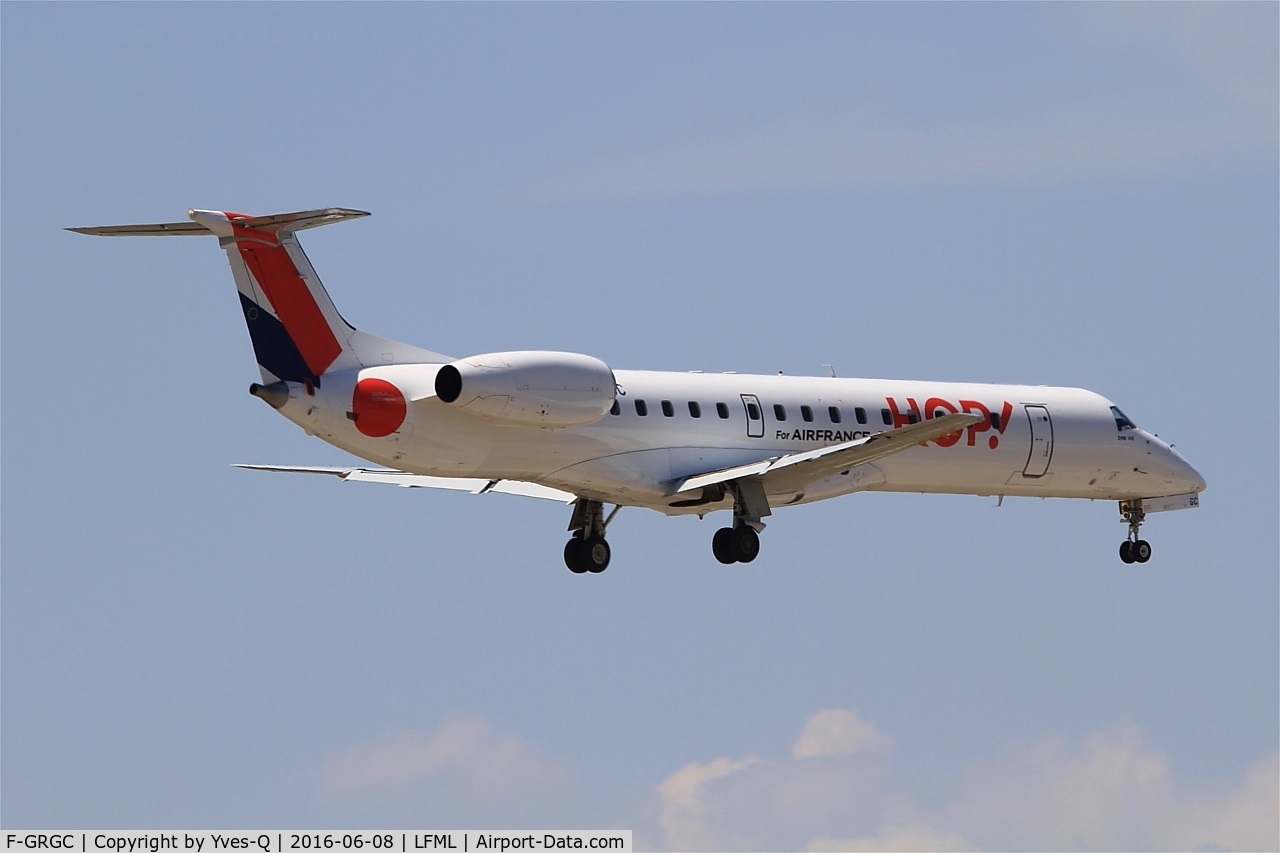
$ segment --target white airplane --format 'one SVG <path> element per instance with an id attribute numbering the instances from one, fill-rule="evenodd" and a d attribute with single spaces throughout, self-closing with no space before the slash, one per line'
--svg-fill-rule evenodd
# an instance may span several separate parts
<path id="1" fill-rule="evenodd" d="M 645 507 L 673 516 L 731 510 L 733 523 L 715 532 L 712 552 L 721 563 L 751 562 L 760 551 L 759 534 L 773 509 L 863 491 L 882 491 L 1115 500 L 1130 532 L 1119 548 L 1122 561 L 1146 563 L 1152 547 L 1138 535 L 1147 512 L 1195 507 L 1206 481 L 1173 447 L 1137 426 L 1106 398 L 1087 390 L 1059 387 L 836 378 L 614 370 L 595 357 L 567 352 L 529 351 L 490 353 L 459 359 L 360 332 L 342 319 L 296 240 L 296 231 L 367 215 L 364 211 L 335 208 L 264 216 L 205 210 L 189 210 L 189 222 L 68 229 L 79 233 L 110 236 L 215 235 L 228 256 L 263 381 L 248 390 L 310 434 L 381 467 L 240 466 L 261 470 L 329 474 L 348 480 L 531 496 L 573 503 L 564 562 L 576 573 L 605 571 L 611 559 L 605 529 L 621 506 Z"/>

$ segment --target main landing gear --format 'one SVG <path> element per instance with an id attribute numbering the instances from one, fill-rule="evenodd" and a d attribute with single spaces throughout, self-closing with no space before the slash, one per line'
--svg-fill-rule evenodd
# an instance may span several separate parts
<path id="1" fill-rule="evenodd" d="M 1129 525 L 1129 531 L 1128 538 L 1119 546 L 1119 553 L 1121 560 L 1127 564 L 1138 563 L 1145 563 L 1151 558 L 1152 548 L 1147 541 L 1139 538 L 1140 526 L 1146 518 L 1141 499 L 1127 501 L 1119 501 L 1120 512 Z"/>
<path id="2" fill-rule="evenodd" d="M 719 529 L 713 537 L 712 548 L 716 558 L 721 564 L 749 563 L 758 556 L 760 549 L 759 533 L 765 526 L 761 519 L 771 513 L 763 487 L 758 479 L 732 480 L 728 485 L 734 496 L 734 526 Z"/>
<path id="3" fill-rule="evenodd" d="M 713 554 L 722 564 L 749 563 L 758 556 L 760 549 L 759 533 L 766 527 L 761 518 L 769 516 L 771 511 L 763 485 L 757 477 L 730 481 L 725 487 L 733 494 L 733 525 L 717 531 L 713 538 Z M 565 564 L 574 574 L 600 573 L 606 570 L 610 562 L 611 548 L 605 538 L 606 528 L 621 506 L 617 506 L 605 517 L 602 501 L 585 498 L 577 498 L 568 528 L 573 534 L 564 549 Z"/>
<path id="4" fill-rule="evenodd" d="M 719 529 L 713 537 L 712 548 L 716 559 L 722 564 L 748 563 L 755 559 L 760 549 L 759 535 L 754 528 L 745 525 Z"/>
<path id="5" fill-rule="evenodd" d="M 611 549 L 605 538 L 607 524 L 620 507 L 615 507 L 608 517 L 604 516 L 602 502 L 579 497 L 575 504 L 569 528 L 574 533 L 564 548 L 564 560 L 569 570 L 577 574 L 588 573 L 601 573 L 607 569 L 611 558 Z"/>

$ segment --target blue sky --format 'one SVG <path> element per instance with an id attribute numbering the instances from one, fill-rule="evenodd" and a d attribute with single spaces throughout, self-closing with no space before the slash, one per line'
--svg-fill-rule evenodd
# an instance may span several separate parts
<path id="1" fill-rule="evenodd" d="M 674 5 L 10 4 L 1 6 L 3 151 L 2 812 L 6 827 L 629 828 L 647 849 L 1275 848 L 1278 830 L 1277 380 L 1280 255 L 1277 7 L 1273 4 Z M 231 463 L 347 464 L 347 456 L 304 435 L 244 392 L 257 375 L 224 258 L 211 240 L 91 240 L 63 226 L 180 219 L 190 206 L 264 213 L 334 205 L 372 210 L 372 218 L 304 234 L 303 243 L 344 315 L 362 329 L 459 356 L 521 347 L 585 351 L 616 367 L 811 373 L 1086 386 L 1115 400 L 1135 421 L 1174 442 L 1209 480 L 1201 509 L 1151 518 L 1152 563 L 1126 567 L 1115 555 L 1124 530 L 1111 503 L 863 494 L 774 515 L 751 566 L 722 567 L 709 551 L 718 524 L 624 509 L 610 528 L 614 565 L 601 577 L 573 577 L 560 563 L 567 511 L 547 502 L 401 490 L 244 472 Z"/>

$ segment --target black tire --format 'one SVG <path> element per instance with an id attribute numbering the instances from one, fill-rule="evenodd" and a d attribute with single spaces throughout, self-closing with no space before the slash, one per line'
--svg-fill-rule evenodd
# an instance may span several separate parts
<path id="1" fill-rule="evenodd" d="M 570 571 L 576 574 L 580 574 L 584 573 L 588 570 L 583 557 L 583 540 L 575 536 L 566 543 L 564 550 L 564 560 L 567 567 Z"/>
<path id="2" fill-rule="evenodd" d="M 725 527 L 718 530 L 714 535 L 712 545 L 714 555 L 719 562 L 726 565 L 736 563 L 738 559 L 733 552 L 732 543 L 734 529 Z"/>
<path id="3" fill-rule="evenodd" d="M 750 563 L 758 556 L 760 549 L 760 543 L 758 534 L 754 528 L 745 525 L 732 530 L 732 553 L 740 563 Z"/>
<path id="4" fill-rule="evenodd" d="M 1152 551 L 1150 544 L 1145 540 L 1139 540 L 1133 544 L 1131 551 L 1131 555 L 1136 562 L 1141 563 L 1145 563 L 1150 559 Z"/>
<path id="5" fill-rule="evenodd" d="M 1122 561 L 1127 564 L 1130 564 L 1134 562 L 1134 558 L 1132 550 L 1133 543 L 1129 540 L 1124 540 L 1119 547 L 1119 554 Z"/>
<path id="6" fill-rule="evenodd" d="M 580 550 L 581 562 L 587 572 L 600 573 L 607 569 L 611 558 L 611 549 L 604 537 L 591 537 L 584 541 Z"/>

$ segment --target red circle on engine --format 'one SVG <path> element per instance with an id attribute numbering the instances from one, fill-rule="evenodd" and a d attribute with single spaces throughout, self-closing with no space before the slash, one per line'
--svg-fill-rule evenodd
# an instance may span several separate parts
<path id="1" fill-rule="evenodd" d="M 407 410 L 405 398 L 398 388 L 388 381 L 375 378 L 363 378 L 356 384 L 353 394 L 352 408 L 355 416 L 354 421 L 357 428 L 362 434 L 372 437 L 384 437 L 396 431 L 404 422 Z"/>

